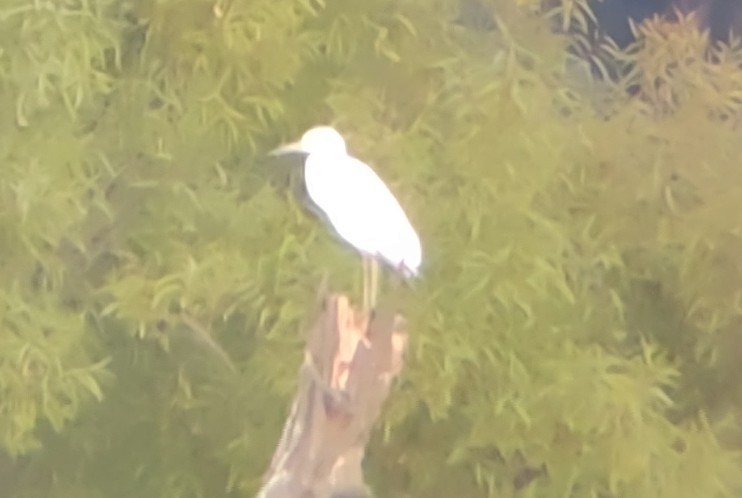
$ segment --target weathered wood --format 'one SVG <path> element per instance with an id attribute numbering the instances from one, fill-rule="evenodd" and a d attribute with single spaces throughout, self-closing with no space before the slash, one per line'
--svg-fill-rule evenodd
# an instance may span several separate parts
<path id="1" fill-rule="evenodd" d="M 376 312 L 370 321 L 352 308 L 345 296 L 333 294 L 325 299 L 320 313 L 309 335 L 299 379 L 298 391 L 258 498 L 346 498 L 367 496 L 361 465 L 371 431 L 389 391 L 391 383 L 401 370 L 406 340 L 401 317 L 387 310 Z"/>

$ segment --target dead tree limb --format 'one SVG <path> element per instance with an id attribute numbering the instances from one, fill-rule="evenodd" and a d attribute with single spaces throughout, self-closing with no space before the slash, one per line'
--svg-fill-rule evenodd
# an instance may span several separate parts
<path id="1" fill-rule="evenodd" d="M 400 372 L 407 339 L 401 317 L 387 310 L 378 310 L 370 321 L 352 308 L 345 296 L 333 294 L 324 299 L 322 309 L 308 337 L 304 362 L 300 370 L 298 391 L 258 498 L 319 498 L 362 497 L 368 495 L 362 473 L 361 464 L 373 425 L 389 392 L 391 382 Z"/>

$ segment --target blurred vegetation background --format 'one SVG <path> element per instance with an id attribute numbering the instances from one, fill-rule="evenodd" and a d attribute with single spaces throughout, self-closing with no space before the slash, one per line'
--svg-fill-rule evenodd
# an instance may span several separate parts
<path id="1" fill-rule="evenodd" d="M 287 194 L 285 169 L 264 160 L 265 151 L 319 123 L 332 123 L 344 133 L 354 154 L 369 161 L 392 186 L 422 236 L 425 257 L 424 277 L 414 291 L 395 296 L 409 321 L 411 344 L 407 365 L 367 455 L 367 478 L 379 497 L 516 497 L 685 498 L 742 496 L 742 167 L 742 48 L 735 38 L 709 39 L 683 11 L 629 26 L 631 41 L 620 45 L 603 39 L 587 0 L 48 0 L 4 0 L 0 6 L 0 317 L 0 497 L 238 497 L 256 493 L 294 394 L 306 324 L 323 274 L 336 290 L 359 291 L 360 264 Z"/>

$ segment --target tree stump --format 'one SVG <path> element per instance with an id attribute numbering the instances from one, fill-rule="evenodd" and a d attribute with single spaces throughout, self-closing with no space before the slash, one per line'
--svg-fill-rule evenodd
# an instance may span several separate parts
<path id="1" fill-rule="evenodd" d="M 300 369 L 298 390 L 258 498 L 347 498 L 368 496 L 362 473 L 361 465 L 371 431 L 389 391 L 391 383 L 401 370 L 407 339 L 402 318 L 395 313 L 382 309 L 369 319 L 352 308 L 347 297 L 332 293 L 324 299 L 318 316 L 308 336 L 304 362 Z"/>

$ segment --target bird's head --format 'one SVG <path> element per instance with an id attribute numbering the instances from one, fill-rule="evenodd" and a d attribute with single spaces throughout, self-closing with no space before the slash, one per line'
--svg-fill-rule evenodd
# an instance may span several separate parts
<path id="1" fill-rule="evenodd" d="M 279 147 L 271 152 L 270 155 L 281 155 L 289 153 L 314 154 L 346 154 L 346 145 L 344 140 L 340 133 L 333 128 L 328 126 L 317 126 L 305 132 L 299 141 L 287 144 Z"/>

